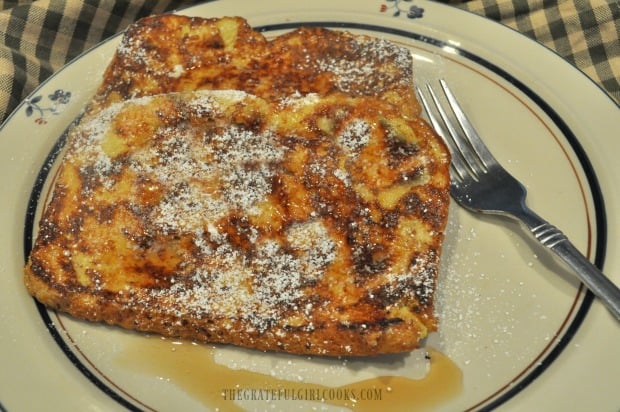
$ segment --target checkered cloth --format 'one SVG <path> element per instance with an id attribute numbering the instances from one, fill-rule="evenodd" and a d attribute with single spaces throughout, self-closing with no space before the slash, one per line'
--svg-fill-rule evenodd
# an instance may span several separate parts
<path id="1" fill-rule="evenodd" d="M 35 1 L 15 0 L 13 1 L 0 1 L 0 88 L 0 121 L 4 120 L 19 103 L 38 85 L 66 63 L 84 51 L 123 29 L 132 22 L 147 15 L 167 11 L 185 6 L 193 2 L 178 0 L 139 0 L 123 1 L 101 0 L 41 0 Z"/>
<path id="2" fill-rule="evenodd" d="M 130 23 L 143 16 L 186 6 L 194 2 L 184 0 L 140 0 L 122 1 L 100 0 L 45 0 L 33 1 L 0 1 L 0 121 L 2 121 L 36 86 L 74 57 L 106 38 L 123 29 Z M 473 0 L 463 2 L 459 0 L 443 0 L 454 6 L 469 10 L 510 26 L 554 50 L 589 76 L 616 100 L 620 102 L 620 46 L 618 36 L 620 28 L 620 3 L 616 0 Z"/>
<path id="3" fill-rule="evenodd" d="M 620 1 L 616 0 L 476 0 L 455 5 L 459 7 L 480 14 L 509 26 L 553 50 L 577 67 L 603 88 L 616 102 L 620 102 Z"/>

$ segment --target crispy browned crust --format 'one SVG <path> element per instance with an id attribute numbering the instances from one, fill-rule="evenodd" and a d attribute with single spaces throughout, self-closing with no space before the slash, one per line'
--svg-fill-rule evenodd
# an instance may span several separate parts
<path id="1" fill-rule="evenodd" d="M 412 63 L 409 51 L 385 40 L 317 27 L 302 27 L 268 41 L 260 33 L 254 32 L 244 19 L 236 17 L 209 19 L 171 15 L 161 15 L 143 19 L 129 28 L 104 76 L 104 80 L 95 97 L 96 105 L 105 106 L 114 101 L 169 92 L 205 89 L 220 90 L 242 90 L 268 100 L 277 100 L 296 94 L 316 93 L 323 95 L 341 93 L 351 96 L 370 96 L 392 103 L 401 110 L 403 116 L 411 117 L 419 115 L 420 109 L 412 88 Z"/>
<path id="2" fill-rule="evenodd" d="M 26 287 L 37 299 L 48 306 L 80 318 L 168 336 L 302 354 L 359 356 L 412 350 L 435 326 L 434 293 L 448 207 L 449 155 L 439 137 L 414 113 L 418 110 L 411 90 L 411 70 L 381 76 L 381 86 L 347 84 L 333 64 L 303 65 L 290 55 L 314 56 L 313 62 L 339 60 L 339 67 L 354 67 L 369 54 L 360 46 L 373 40 L 321 29 L 302 29 L 268 42 L 239 19 L 211 20 L 162 15 L 144 20 L 129 30 L 92 104 L 71 136 L 25 272 Z M 134 56 L 147 51 L 170 57 L 157 67 L 152 59 L 123 59 L 130 42 Z M 382 43 L 387 52 L 372 51 L 384 56 L 380 67 L 402 66 L 392 45 Z M 237 24 L 235 38 L 215 30 Z M 326 37 L 344 46 L 325 49 Z M 395 103 L 406 103 L 412 112 L 404 115 Z M 178 63 L 179 55 L 197 57 Z"/>

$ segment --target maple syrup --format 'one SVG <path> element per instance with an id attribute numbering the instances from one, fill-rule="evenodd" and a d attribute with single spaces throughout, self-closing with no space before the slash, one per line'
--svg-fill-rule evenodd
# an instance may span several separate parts
<path id="1" fill-rule="evenodd" d="M 215 411 L 244 411 L 239 402 L 303 401 L 308 403 L 317 402 L 362 412 L 374 411 L 381 407 L 381 411 L 428 410 L 445 402 L 459 394 L 462 388 L 462 374 L 457 365 L 439 351 L 429 348 L 426 352 L 431 364 L 425 376 L 420 379 L 398 376 L 379 376 L 339 386 L 333 386 L 286 379 L 245 369 L 235 369 L 217 362 L 215 358 L 217 347 L 159 339 L 145 345 L 131 345 L 122 352 L 116 360 L 122 367 L 144 373 L 165 377 L 196 400 Z"/>

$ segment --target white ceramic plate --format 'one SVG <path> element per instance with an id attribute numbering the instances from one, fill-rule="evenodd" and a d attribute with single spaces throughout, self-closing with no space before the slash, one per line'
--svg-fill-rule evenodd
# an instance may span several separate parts
<path id="1" fill-rule="evenodd" d="M 259 353 L 232 348 L 198 346 L 81 322 L 42 308 L 29 297 L 22 283 L 22 269 L 30 244 L 40 196 L 64 132 L 92 95 L 118 41 L 118 35 L 78 58 L 43 84 L 14 112 L 0 130 L 0 189 L 2 196 L 0 250 L 0 410 L 191 410 L 245 408 L 256 410 L 333 409 L 347 394 L 340 385 L 371 379 L 357 386 L 355 410 L 388 409 L 403 401 L 412 411 L 436 393 L 431 410 L 486 410 L 500 407 L 506 410 L 615 410 L 620 404 L 620 326 L 556 260 L 552 260 L 512 221 L 472 215 L 453 205 L 445 245 L 438 310 L 442 320 L 439 333 L 427 343 L 446 356 L 458 368 L 456 373 L 426 361 L 424 349 L 413 354 L 368 360 L 331 360 Z M 620 118 L 617 105 L 583 75 L 553 53 L 505 27 L 451 7 L 422 1 L 317 1 L 300 3 L 273 0 L 260 2 L 216 1 L 184 10 L 183 14 L 206 16 L 241 15 L 270 37 L 305 23 L 385 37 L 412 48 L 418 81 L 446 77 L 494 153 L 529 188 L 529 205 L 560 228 L 618 284 L 620 280 L 620 223 L 615 212 L 620 206 L 618 153 Z M 422 386 L 391 387 L 376 376 L 403 375 L 418 379 Z M 279 391 L 266 390 L 276 377 L 285 381 Z M 448 395 L 446 385 L 456 379 L 458 391 Z M 439 382 L 429 382 L 439 370 Z M 316 397 L 326 397 L 326 402 L 313 402 Z M 321 394 L 310 389 L 323 385 Z"/>

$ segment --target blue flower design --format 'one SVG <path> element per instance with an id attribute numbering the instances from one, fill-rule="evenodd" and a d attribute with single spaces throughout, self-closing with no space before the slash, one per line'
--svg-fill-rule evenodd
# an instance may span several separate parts
<path id="1" fill-rule="evenodd" d="M 414 5 L 409 6 L 408 8 L 401 3 L 411 3 L 415 0 L 386 0 L 387 4 L 383 4 L 379 7 L 381 12 L 386 12 L 389 10 L 393 10 L 393 17 L 399 17 L 401 14 L 406 13 L 406 16 L 411 19 L 418 18 L 422 18 L 424 13 L 424 8 Z"/>
<path id="2" fill-rule="evenodd" d="M 51 104 L 44 106 L 41 104 L 43 97 L 39 95 L 25 101 L 26 107 L 25 113 L 28 118 L 36 113 L 39 115 L 35 120 L 36 123 L 42 125 L 47 123 L 45 116 L 48 114 L 57 115 L 61 113 L 67 103 L 68 104 L 71 98 L 71 92 L 60 89 L 57 89 L 51 94 L 47 96 Z"/>
<path id="3" fill-rule="evenodd" d="M 419 18 L 423 17 L 424 9 L 418 6 L 414 5 L 410 7 L 408 12 L 407 15 L 408 18 Z"/>
<path id="4" fill-rule="evenodd" d="M 56 102 L 56 101 L 61 104 L 67 104 L 69 101 L 71 96 L 71 92 L 65 91 L 58 89 L 52 94 L 48 96 L 51 101 Z"/>

